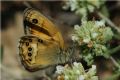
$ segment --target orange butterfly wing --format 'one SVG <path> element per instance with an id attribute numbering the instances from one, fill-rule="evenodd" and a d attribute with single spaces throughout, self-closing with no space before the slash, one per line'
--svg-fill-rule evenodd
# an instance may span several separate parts
<path id="1" fill-rule="evenodd" d="M 50 40 L 51 39 L 57 42 L 58 44 L 59 42 L 60 48 L 62 48 L 63 50 L 64 46 L 64 41 L 60 32 L 54 24 L 39 12 L 33 9 L 29 8 L 26 10 L 25 9 L 24 17 L 24 21 L 25 23 L 23 24 L 27 24 L 24 26 L 28 26 L 30 29 L 29 28 L 29 33 L 37 36 L 43 39 L 44 40 Z"/>
<path id="2" fill-rule="evenodd" d="M 57 28 L 53 23 L 40 13 L 37 11 L 33 9 L 30 8 L 26 10 L 24 14 L 24 21 L 25 33 L 26 35 L 22 37 L 21 36 L 19 47 L 19 53 L 23 64 L 26 69 L 30 71 L 36 71 L 36 70 L 44 68 L 51 65 L 58 64 L 64 62 L 64 61 L 66 54 L 61 53 L 62 50 L 64 50 L 64 41 L 61 34 Z"/>

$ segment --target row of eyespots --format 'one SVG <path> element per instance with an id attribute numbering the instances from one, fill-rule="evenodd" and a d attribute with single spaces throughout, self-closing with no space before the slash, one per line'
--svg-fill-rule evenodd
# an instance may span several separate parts
<path id="1" fill-rule="evenodd" d="M 26 46 L 29 46 L 29 43 L 30 42 L 32 42 L 32 39 L 27 39 L 30 41 L 28 42 L 26 42 Z"/>
<path id="2" fill-rule="evenodd" d="M 28 52 L 29 50 L 28 55 L 29 56 L 31 57 L 32 55 L 33 54 L 29 51 L 32 51 L 32 48 L 30 47 L 27 46 L 29 46 L 29 42 L 32 42 L 32 39 L 29 39 L 25 38 L 25 39 L 18 41 L 21 43 L 26 43 L 24 44 L 28 47 Z M 26 40 L 30 41 L 28 42 L 23 42 Z M 21 49 L 21 46 L 19 44 L 19 49 Z M 31 61 L 33 59 L 28 59 Z"/>
<path id="3" fill-rule="evenodd" d="M 29 46 L 28 51 L 33 51 L 32 50 L 31 46 L 30 48 Z M 29 52 L 28 55 L 28 56 L 32 56 L 32 53 Z"/>
<path id="4" fill-rule="evenodd" d="M 38 39 L 38 42 L 43 43 L 43 40 L 42 39 Z M 31 41 L 32 43 L 32 39 L 28 39 L 30 43 Z M 29 42 L 25 43 L 28 44 L 28 43 Z M 30 45 L 25 45 L 28 46 Z"/>
<path id="5" fill-rule="evenodd" d="M 31 57 L 32 55 L 31 50 L 32 52 L 32 48 L 30 47 L 28 47 L 28 56 Z M 26 46 L 29 46 L 29 43 L 30 41 L 31 43 L 32 41 L 32 39 L 28 39 L 28 40 L 29 42 L 28 41 L 27 43 L 26 41 Z M 30 59 L 29 59 L 30 61 L 32 60 Z"/>
<path id="6" fill-rule="evenodd" d="M 32 48 L 30 47 L 28 47 L 28 56 L 31 57 L 32 55 L 31 50 L 32 52 Z M 32 42 L 32 39 L 27 39 L 30 41 L 28 42 L 26 42 L 26 46 L 29 46 L 29 43 L 30 42 Z M 43 40 L 39 39 L 38 38 L 38 42 L 43 43 Z M 33 59 L 28 59 L 31 61 Z"/>
<path id="7" fill-rule="evenodd" d="M 31 53 L 32 49 L 31 47 L 28 47 L 28 56 L 31 57 L 32 55 L 32 51 Z M 33 60 L 31 59 L 30 57 L 29 61 Z"/>

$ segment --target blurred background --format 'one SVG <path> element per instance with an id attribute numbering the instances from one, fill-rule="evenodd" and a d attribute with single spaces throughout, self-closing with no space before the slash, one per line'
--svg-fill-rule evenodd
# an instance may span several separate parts
<path id="1" fill-rule="evenodd" d="M 37 9 L 48 18 L 55 24 L 58 26 L 62 33 L 65 41 L 66 41 L 69 46 L 71 42 L 69 35 L 72 31 L 75 24 L 80 24 L 81 22 L 81 17 L 77 15 L 76 15 L 68 9 L 69 10 L 63 10 L 62 7 L 64 5 L 64 1 L 36 1 L 25 1 L 19 0 L 21 1 L 1 1 L 1 10 L 0 8 L 1 14 L 1 27 L 0 34 L 1 41 L 0 45 L 1 55 L 1 65 L 0 63 L 1 69 L 1 80 L 47 80 L 46 77 L 45 70 L 41 70 L 36 72 L 32 72 L 32 73 L 25 70 L 21 63 L 19 59 L 18 50 L 18 42 L 20 37 L 24 35 L 23 24 L 23 11 L 28 7 L 32 7 L 36 9 Z M 118 0 L 114 1 L 106 1 L 106 3 L 105 3 L 109 12 L 109 17 L 115 25 L 116 24 L 120 29 L 120 1 Z M 96 59 L 96 62 L 98 66 L 98 73 L 97 73 L 101 78 L 101 80 L 104 80 L 105 77 L 108 77 L 112 75 L 112 69 L 113 65 L 110 60 L 107 60 L 103 58 L 99 58 L 99 59 L 100 60 Z M 111 43 L 115 44 L 112 46 L 120 44 L 120 41 L 116 40 Z M 90 20 L 93 16 L 97 16 L 98 15 L 92 14 L 90 14 Z M 116 56 L 117 56 L 117 54 L 113 55 Z M 100 67 L 102 66 L 103 68 Z M 118 53 L 120 53 L 119 51 Z M 120 78 L 118 79 L 120 80 Z"/>

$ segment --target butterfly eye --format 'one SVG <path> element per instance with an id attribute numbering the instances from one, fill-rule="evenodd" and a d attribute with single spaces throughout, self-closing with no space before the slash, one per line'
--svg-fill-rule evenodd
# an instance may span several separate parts
<path id="1" fill-rule="evenodd" d="M 38 42 L 43 43 L 43 40 L 39 39 L 38 38 Z"/>
<path id="2" fill-rule="evenodd" d="M 28 50 L 31 51 L 32 49 L 33 48 L 29 47 Z"/>
<path id="3" fill-rule="evenodd" d="M 36 19 L 32 19 L 32 22 L 36 24 L 38 23 L 38 20 Z"/>
<path id="4" fill-rule="evenodd" d="M 28 53 L 28 56 L 32 56 L 32 53 Z"/>

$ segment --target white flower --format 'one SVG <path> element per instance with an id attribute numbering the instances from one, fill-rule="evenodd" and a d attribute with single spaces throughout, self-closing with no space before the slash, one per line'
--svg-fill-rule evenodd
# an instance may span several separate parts
<path id="1" fill-rule="evenodd" d="M 83 39 L 84 44 L 85 43 L 89 43 L 90 39 L 91 38 L 85 38 L 87 39 Z"/>
<path id="2" fill-rule="evenodd" d="M 76 9 L 76 14 L 83 14 L 81 15 L 86 16 L 86 14 L 87 10 L 85 8 L 81 8 L 77 10 Z"/>
<path id="3" fill-rule="evenodd" d="M 85 79 L 84 75 L 80 75 L 78 80 L 84 80 Z"/>
<path id="4" fill-rule="evenodd" d="M 75 25 L 74 28 L 76 30 L 77 30 L 81 27 L 79 25 Z"/>
<path id="5" fill-rule="evenodd" d="M 86 16 L 84 15 L 81 20 L 82 24 L 86 24 L 87 22 Z"/>
<path id="6" fill-rule="evenodd" d="M 75 62 L 72 64 L 76 67 L 78 67 L 80 63 Z"/>
<path id="7" fill-rule="evenodd" d="M 79 38 L 76 36 L 72 35 L 72 39 L 73 41 L 77 41 Z"/>
<path id="8" fill-rule="evenodd" d="M 65 11 L 66 10 L 70 7 L 70 3 L 68 2 L 65 3 L 67 4 L 62 7 Z"/>
<path id="9" fill-rule="evenodd" d="M 92 32 L 92 37 L 95 38 L 99 35 L 98 34 L 94 32 L 93 34 Z"/>
<path id="10" fill-rule="evenodd" d="M 69 3 L 70 3 L 71 11 L 73 11 L 78 8 L 78 4 L 76 0 L 70 0 Z"/>
<path id="11" fill-rule="evenodd" d="M 95 71 L 96 69 L 96 65 L 92 65 L 92 70 Z"/>
<path id="12" fill-rule="evenodd" d="M 93 12 L 94 11 L 94 7 L 90 5 L 88 5 L 88 8 L 90 12 Z"/>
<path id="13" fill-rule="evenodd" d="M 56 69 L 56 73 L 60 74 L 64 71 L 64 67 L 62 66 L 57 66 Z"/>
<path id="14" fill-rule="evenodd" d="M 103 20 L 99 21 L 95 21 L 95 25 L 99 27 L 101 26 L 105 26 L 105 21 L 101 21 Z"/>

